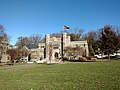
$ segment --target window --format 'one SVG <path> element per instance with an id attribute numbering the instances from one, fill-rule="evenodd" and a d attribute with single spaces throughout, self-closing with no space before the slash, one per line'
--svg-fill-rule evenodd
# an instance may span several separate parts
<path id="1" fill-rule="evenodd" d="M 84 48 L 86 45 L 87 44 L 84 44 Z"/>
<path id="2" fill-rule="evenodd" d="M 54 49 L 59 49 L 59 45 L 58 44 L 54 44 Z"/>
<path id="3" fill-rule="evenodd" d="M 84 47 L 84 44 L 80 44 L 80 47 Z"/>
<path id="4" fill-rule="evenodd" d="M 7 57 L 7 60 L 9 60 L 9 57 Z"/>
<path id="5" fill-rule="evenodd" d="M 41 48 L 45 48 L 45 46 L 41 46 Z"/>
<path id="6" fill-rule="evenodd" d="M 76 46 L 79 46 L 79 44 L 76 44 Z"/>
<path id="7" fill-rule="evenodd" d="M 4 49 L 6 49 L 5 45 L 3 48 Z"/>

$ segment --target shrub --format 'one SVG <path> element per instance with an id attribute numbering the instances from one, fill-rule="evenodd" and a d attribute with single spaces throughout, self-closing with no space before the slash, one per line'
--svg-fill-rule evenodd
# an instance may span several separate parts
<path id="1" fill-rule="evenodd" d="M 42 58 L 44 57 L 40 57 L 40 60 L 44 59 Z"/>
<path id="2" fill-rule="evenodd" d="M 87 61 L 87 58 L 85 57 L 79 57 L 79 60 L 82 61 Z"/>
<path id="3" fill-rule="evenodd" d="M 95 56 L 86 56 L 87 60 L 91 60 L 93 58 L 98 58 Z"/>
<path id="4" fill-rule="evenodd" d="M 70 60 L 66 57 L 63 57 L 63 61 L 68 61 Z"/>

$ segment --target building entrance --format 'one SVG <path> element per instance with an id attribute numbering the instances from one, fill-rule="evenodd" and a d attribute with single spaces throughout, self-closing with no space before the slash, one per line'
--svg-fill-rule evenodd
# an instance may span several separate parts
<path id="1" fill-rule="evenodd" d="M 54 56 L 56 60 L 57 58 L 58 60 L 58 53 L 56 51 Z"/>

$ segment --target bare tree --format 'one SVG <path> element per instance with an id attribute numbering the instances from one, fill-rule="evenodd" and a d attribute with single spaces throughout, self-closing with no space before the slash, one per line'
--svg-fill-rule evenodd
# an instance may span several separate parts
<path id="1" fill-rule="evenodd" d="M 1 41 L 5 41 L 9 42 L 10 40 L 10 38 L 5 31 L 5 27 L 4 29 L 3 25 L 0 24 L 0 43 Z"/>
<path id="2" fill-rule="evenodd" d="M 5 32 L 3 25 L 0 24 L 0 61 L 2 57 L 2 54 L 7 50 L 4 50 L 4 49 L 6 45 L 2 45 L 5 44 L 9 44 L 9 40 L 10 40 L 8 36 Z"/>
<path id="3" fill-rule="evenodd" d="M 50 35 L 52 36 L 51 37 L 61 38 L 61 33 L 54 33 Z"/>
<path id="4" fill-rule="evenodd" d="M 8 53 L 11 57 L 11 62 L 13 62 L 18 59 L 22 58 L 22 51 L 21 51 L 18 49 L 11 49 L 7 50 L 7 55 Z"/>
<path id="5" fill-rule="evenodd" d="M 27 37 L 18 37 L 18 42 L 17 40 L 16 46 L 20 49 L 24 47 L 22 46 L 28 46 L 30 42 L 29 38 Z"/>
<path id="6" fill-rule="evenodd" d="M 66 32 L 70 37 L 71 35 L 71 41 L 79 41 L 83 33 L 83 29 L 77 28 L 73 28 L 75 29 L 66 30 L 66 29 L 62 31 L 61 32 L 61 33 Z"/>
<path id="7" fill-rule="evenodd" d="M 91 31 L 83 35 L 82 39 L 85 40 L 87 40 L 89 49 L 89 54 L 90 56 L 94 56 L 95 52 L 98 51 L 99 43 L 100 31 L 99 30 L 97 31 Z"/>
<path id="8" fill-rule="evenodd" d="M 66 47 L 65 52 L 66 56 L 70 56 L 74 57 L 74 59 L 79 56 L 84 55 L 85 52 L 84 49 L 79 46 L 73 47 L 68 47 L 70 46 Z"/>
<path id="9" fill-rule="evenodd" d="M 26 46 L 30 47 L 32 45 L 38 45 L 38 44 L 41 40 L 41 35 L 36 34 L 38 35 L 36 35 L 34 34 L 29 37 L 18 37 L 18 42 L 17 40 L 16 46 L 21 49 L 22 48 L 24 47 L 22 46 Z"/>
<path id="10" fill-rule="evenodd" d="M 2 37 L 5 32 L 3 25 L 0 24 L 0 37 Z"/>
<path id="11" fill-rule="evenodd" d="M 30 37 L 28 37 L 30 41 L 30 43 L 34 45 L 38 45 L 38 44 L 41 40 L 41 35 L 37 34 L 36 35 L 35 34 L 31 35 Z"/>

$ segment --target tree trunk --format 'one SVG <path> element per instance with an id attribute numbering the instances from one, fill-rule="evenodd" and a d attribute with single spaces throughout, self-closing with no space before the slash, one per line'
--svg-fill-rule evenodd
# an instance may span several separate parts
<path id="1" fill-rule="evenodd" d="M 110 60 L 110 54 L 108 54 L 108 60 Z"/>

